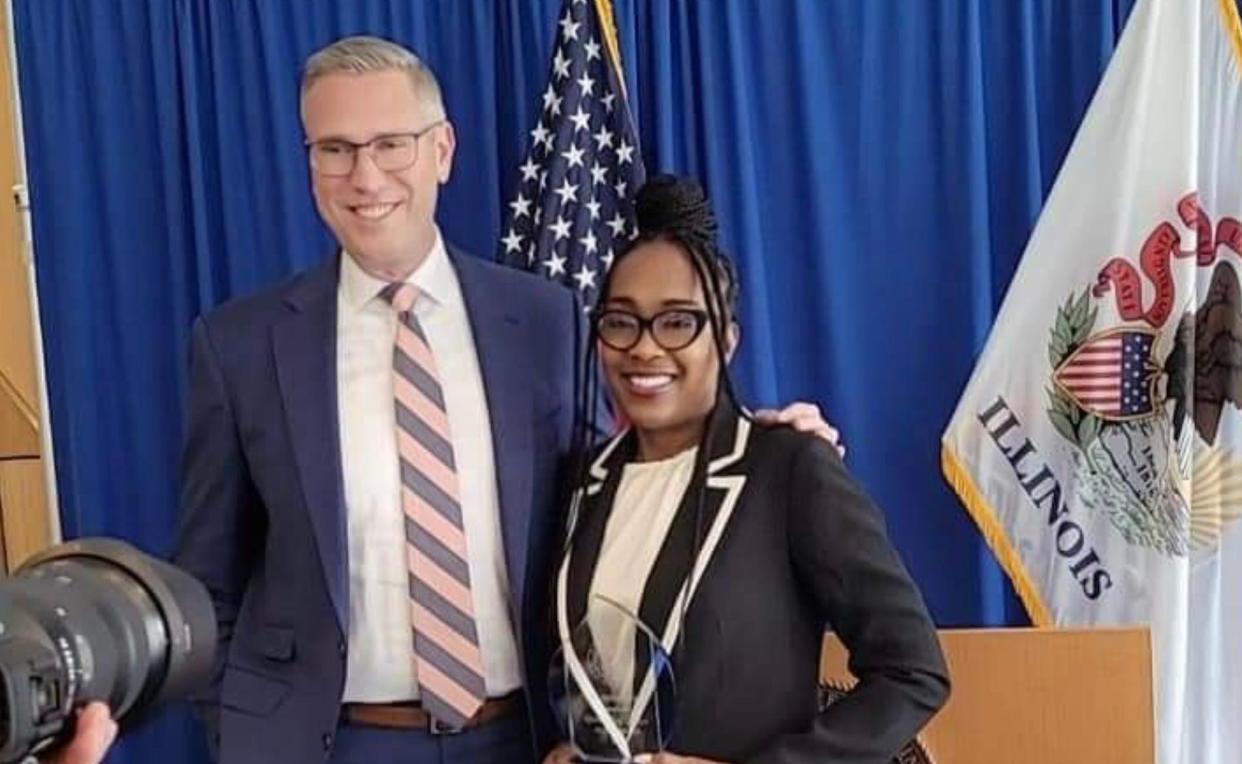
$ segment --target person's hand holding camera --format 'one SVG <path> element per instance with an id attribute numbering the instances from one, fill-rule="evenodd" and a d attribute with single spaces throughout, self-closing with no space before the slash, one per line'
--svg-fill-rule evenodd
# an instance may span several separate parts
<path id="1" fill-rule="evenodd" d="M 108 707 L 103 702 L 93 702 L 84 708 L 79 714 L 75 724 L 74 735 L 66 745 L 53 753 L 40 758 L 40 764 L 98 764 L 102 762 L 109 748 L 116 737 L 118 729 L 116 722 L 112 720 Z"/>

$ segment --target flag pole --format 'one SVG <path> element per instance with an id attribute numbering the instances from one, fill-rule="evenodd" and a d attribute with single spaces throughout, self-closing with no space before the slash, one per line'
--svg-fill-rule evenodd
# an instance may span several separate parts
<path id="1" fill-rule="evenodd" d="M 1221 15 L 1222 23 L 1230 40 L 1234 55 L 1234 64 L 1242 70 L 1242 22 L 1236 0 L 1217 0 L 1218 9 Z M 608 0 L 600 0 L 600 2 L 608 2 Z"/>
<path id="2" fill-rule="evenodd" d="M 620 52 L 619 42 L 611 0 L 593 0 L 600 23 L 600 29 L 609 55 L 609 59 L 624 99 L 628 99 L 628 96 Z"/>

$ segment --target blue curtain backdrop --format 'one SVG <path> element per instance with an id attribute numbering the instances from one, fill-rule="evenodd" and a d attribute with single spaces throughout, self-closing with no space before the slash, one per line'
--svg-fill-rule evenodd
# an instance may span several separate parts
<path id="1" fill-rule="evenodd" d="M 648 169 L 694 173 L 708 185 L 744 279 L 744 341 L 735 370 L 753 403 L 817 400 L 846 434 L 849 464 L 886 510 L 893 535 L 942 626 L 1023 623 L 1024 618 L 978 534 L 940 477 L 937 444 L 1043 201 L 1130 10 L 1130 0 L 615 0 L 626 71 Z M 440 220 L 448 238 L 487 258 L 494 250 L 500 220 L 544 86 L 560 0 L 14 0 L 14 10 L 39 289 L 63 523 L 67 535 L 114 534 L 166 554 L 175 520 L 176 472 L 187 333 L 192 317 L 229 297 L 262 288 L 322 258 L 332 246 L 312 207 L 297 112 L 298 66 L 308 53 L 342 34 L 369 33 L 390 37 L 420 52 L 439 74 L 460 142 L 455 176 L 442 198 Z M 178 709 L 124 742 L 113 762 L 205 762 L 188 715 Z"/>

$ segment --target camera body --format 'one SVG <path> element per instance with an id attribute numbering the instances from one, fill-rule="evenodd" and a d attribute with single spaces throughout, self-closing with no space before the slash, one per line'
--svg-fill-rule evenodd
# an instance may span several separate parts
<path id="1" fill-rule="evenodd" d="M 215 614 L 205 588 L 194 577 L 123 542 L 111 539 L 84 539 L 50 548 L 27 561 L 10 578 L 0 580 L 0 764 L 14 763 L 55 744 L 68 729 L 75 708 L 95 699 L 107 703 L 123 729 L 137 724 L 164 701 L 182 697 L 210 679 L 216 642 Z"/>

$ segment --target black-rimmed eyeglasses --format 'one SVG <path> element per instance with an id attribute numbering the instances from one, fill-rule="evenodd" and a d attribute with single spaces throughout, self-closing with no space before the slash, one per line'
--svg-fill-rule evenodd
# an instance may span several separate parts
<path id="1" fill-rule="evenodd" d="M 593 320 L 596 334 L 605 345 L 617 351 L 627 351 L 638 345 L 644 331 L 649 331 L 655 343 L 666 351 L 674 351 L 682 349 L 693 343 L 709 320 L 706 310 L 679 308 L 662 311 L 646 319 L 627 310 L 611 309 L 600 311 Z"/>
<path id="2" fill-rule="evenodd" d="M 353 172 L 360 152 L 367 151 L 377 168 L 386 172 L 398 172 L 411 166 L 417 161 L 420 138 L 442 124 L 444 120 L 438 120 L 419 131 L 383 134 L 375 137 L 364 143 L 358 143 L 338 138 L 332 138 L 307 142 L 311 167 L 319 174 L 331 177 L 347 176 Z"/>

